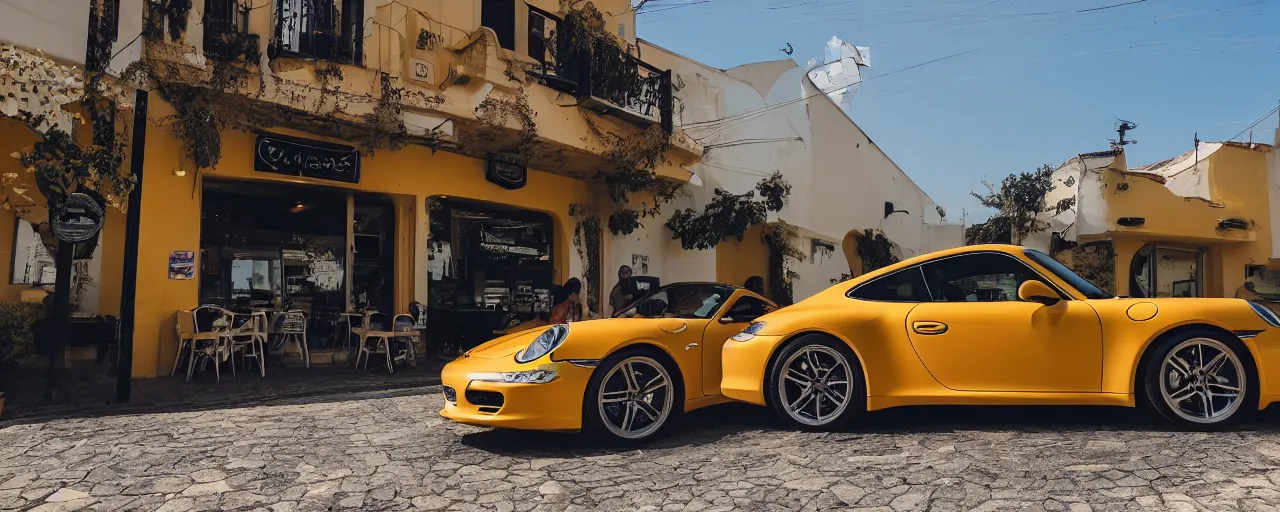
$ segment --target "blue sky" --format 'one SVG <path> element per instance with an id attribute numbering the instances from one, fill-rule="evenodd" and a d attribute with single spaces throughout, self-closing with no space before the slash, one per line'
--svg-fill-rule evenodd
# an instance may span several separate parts
<path id="1" fill-rule="evenodd" d="M 1165 159 L 1191 149 L 1196 131 L 1204 141 L 1229 140 L 1280 103 L 1280 0 L 1147 0 L 1116 6 L 1134 0 L 651 0 L 638 19 L 638 36 L 720 69 L 787 56 L 779 50 L 791 42 L 798 63 L 821 57 L 825 42 L 834 34 L 856 45 L 871 47 L 871 63 L 851 107 L 852 118 L 957 222 L 965 210 L 974 222 L 991 215 L 969 196 L 985 179 L 996 182 L 1011 172 L 1029 171 L 1043 164 L 1057 165 L 1078 153 L 1108 149 L 1118 117 L 1140 124 L 1126 138 L 1140 141 L 1126 148 L 1131 166 Z M 1274 114 L 1254 127 L 1254 139 L 1268 142 L 1278 122 Z M 888 73 L 949 56 L 953 57 L 892 74 Z"/>

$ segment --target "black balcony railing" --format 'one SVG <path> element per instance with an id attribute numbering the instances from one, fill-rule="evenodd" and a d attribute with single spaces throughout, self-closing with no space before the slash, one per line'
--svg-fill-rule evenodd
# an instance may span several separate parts
<path id="1" fill-rule="evenodd" d="M 585 105 L 641 123 L 659 123 L 668 134 L 673 130 L 672 111 L 673 106 L 671 72 L 659 69 L 620 49 L 610 46 L 597 48 L 594 52 L 572 45 L 575 28 L 572 23 L 541 9 L 530 6 L 528 48 L 530 57 L 539 63 L 535 71 L 543 76 L 548 86 L 577 96 Z"/>
<path id="2" fill-rule="evenodd" d="M 363 25 L 359 16 L 341 16 L 341 12 L 354 13 L 363 12 L 363 0 L 342 0 L 342 10 L 337 10 L 334 0 L 276 0 L 275 46 L 271 49 L 278 54 L 308 57 L 326 60 L 335 60 L 358 64 L 361 58 Z"/>
<path id="3" fill-rule="evenodd" d="M 204 31 L 203 48 L 206 55 L 224 61 L 240 61 L 248 63 L 257 63 L 259 54 L 259 35 L 248 33 L 248 10 L 241 8 L 237 0 L 206 0 L 204 4 L 204 14 L 202 22 Z"/>

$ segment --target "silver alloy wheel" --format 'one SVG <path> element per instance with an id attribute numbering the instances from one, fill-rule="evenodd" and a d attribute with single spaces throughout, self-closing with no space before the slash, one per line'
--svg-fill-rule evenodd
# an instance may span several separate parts
<path id="1" fill-rule="evenodd" d="M 1193 338 L 1177 344 L 1163 359 L 1160 374 L 1160 389 L 1165 402 L 1175 414 L 1186 421 L 1201 424 L 1213 424 L 1229 418 L 1241 407 L 1246 392 L 1247 378 L 1243 364 L 1233 351 L 1222 342 L 1209 338 Z"/>
<path id="2" fill-rule="evenodd" d="M 674 404 L 674 389 L 670 375 L 662 364 L 651 358 L 643 356 L 634 356 L 624 359 L 612 367 L 601 382 L 597 401 L 600 419 L 613 435 L 627 439 L 640 439 L 650 435 L 660 429 L 670 415 Z"/>
<path id="3" fill-rule="evenodd" d="M 845 356 L 835 349 L 821 345 L 813 345 L 804 347 L 792 354 L 783 362 L 777 384 L 779 402 L 792 419 L 807 426 L 822 426 L 842 416 L 851 401 L 851 394 L 854 390 L 849 363 Z"/>

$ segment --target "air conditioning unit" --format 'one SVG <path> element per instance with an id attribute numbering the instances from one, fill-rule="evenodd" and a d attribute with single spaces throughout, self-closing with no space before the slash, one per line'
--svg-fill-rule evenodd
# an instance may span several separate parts
<path id="1" fill-rule="evenodd" d="M 464 64 L 449 64 L 447 67 L 447 74 L 445 78 L 441 83 L 440 88 L 443 90 L 454 85 L 466 85 L 470 82 L 472 77 L 468 74 L 468 70 Z"/>

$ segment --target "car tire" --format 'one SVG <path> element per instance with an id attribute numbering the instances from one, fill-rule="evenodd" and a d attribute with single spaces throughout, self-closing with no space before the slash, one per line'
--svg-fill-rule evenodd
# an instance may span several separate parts
<path id="1" fill-rule="evenodd" d="M 866 411 L 866 387 L 861 365 L 852 350 L 842 341 L 821 334 L 804 334 L 785 345 L 774 357 L 765 384 L 766 401 L 783 422 L 794 428 L 809 431 L 827 431 L 840 429 Z"/>
<path id="2" fill-rule="evenodd" d="M 682 415 L 684 408 L 684 391 L 678 367 L 656 349 L 633 348 L 620 351 L 606 358 L 598 365 L 591 378 L 584 397 L 584 431 L 590 435 L 604 440 L 626 443 L 639 443 L 655 439 Z M 628 371 L 632 378 L 627 379 Z"/>
<path id="3" fill-rule="evenodd" d="M 1258 396 L 1258 382 L 1252 357 L 1247 348 L 1238 340 L 1211 330 L 1196 329 L 1165 337 L 1155 342 L 1148 352 L 1138 384 L 1141 388 L 1145 405 L 1170 422 L 1191 430 L 1212 431 L 1232 426 L 1244 421 L 1257 412 Z M 1205 404 L 1213 405 L 1206 409 Z"/>

